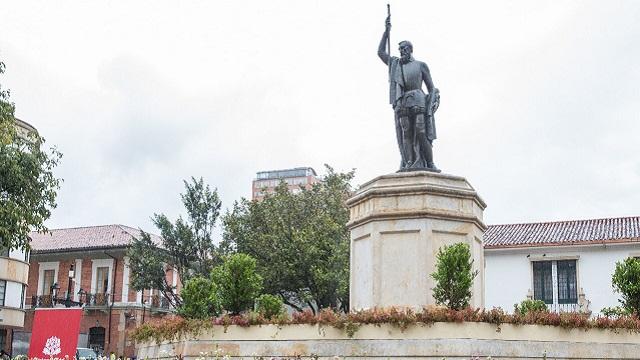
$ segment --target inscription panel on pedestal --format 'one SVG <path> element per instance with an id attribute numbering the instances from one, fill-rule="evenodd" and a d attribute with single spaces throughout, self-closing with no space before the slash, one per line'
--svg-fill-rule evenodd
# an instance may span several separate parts
<path id="1" fill-rule="evenodd" d="M 423 246 L 419 229 L 409 231 L 392 231 L 380 233 L 380 274 L 379 303 L 386 304 L 397 304 L 401 306 L 413 306 L 424 303 L 425 295 L 418 289 L 423 289 L 426 281 L 425 264 L 425 259 L 420 250 Z"/>

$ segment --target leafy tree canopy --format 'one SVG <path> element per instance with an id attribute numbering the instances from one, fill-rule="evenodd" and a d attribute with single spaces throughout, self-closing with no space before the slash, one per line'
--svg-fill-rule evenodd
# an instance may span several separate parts
<path id="1" fill-rule="evenodd" d="M 225 251 L 249 254 L 257 260 L 257 268 L 264 280 L 264 292 L 281 296 L 285 303 L 299 310 L 308 305 L 314 311 L 327 307 L 348 309 L 349 253 L 349 233 L 346 225 L 350 216 L 344 202 L 352 192 L 350 184 L 355 172 L 339 173 L 327 166 L 327 174 L 321 183 L 315 184 L 309 189 L 303 189 L 297 194 L 292 193 L 284 182 L 277 187 L 274 194 L 267 195 L 262 201 L 249 201 L 244 199 L 234 204 L 233 209 L 223 216 L 224 233 L 223 240 Z"/>
<path id="2" fill-rule="evenodd" d="M 35 132 L 19 133 L 16 129 L 15 106 L 10 100 L 10 92 L 0 86 L 0 248 L 11 248 L 29 250 L 29 231 L 47 232 L 44 222 L 51 216 L 51 210 L 56 207 L 55 199 L 62 180 L 54 177 L 53 170 L 63 155 L 54 148 L 44 149 L 45 140 Z M 0 61 L 0 75 L 4 73 L 5 67 L 4 63 Z"/>
<path id="3" fill-rule="evenodd" d="M 140 239 L 134 240 L 128 252 L 131 268 L 131 285 L 135 290 L 150 289 L 158 289 L 175 306 L 180 306 L 182 302 L 180 297 L 176 295 L 173 286 L 166 280 L 165 269 L 172 268 L 177 272 L 182 282 L 186 283 L 190 279 L 198 276 L 208 278 L 213 267 L 220 262 L 220 256 L 211 236 L 220 212 L 221 203 L 216 189 L 211 190 L 209 186 L 204 183 L 203 179 L 192 178 L 190 182 L 184 181 L 185 193 L 181 194 L 181 198 L 187 213 L 187 220 L 180 217 L 173 224 L 165 214 L 154 214 L 153 222 L 160 231 L 161 235 L 159 242 L 154 242 L 149 234 L 144 233 Z"/>

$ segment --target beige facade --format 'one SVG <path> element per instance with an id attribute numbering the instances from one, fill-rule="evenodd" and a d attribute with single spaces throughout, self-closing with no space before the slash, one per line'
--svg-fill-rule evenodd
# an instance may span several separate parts
<path id="1" fill-rule="evenodd" d="M 18 134 L 20 136 L 25 137 L 29 136 L 27 135 L 32 132 L 37 134 L 37 130 L 33 126 L 26 122 L 16 118 L 15 120 L 16 122 Z"/>

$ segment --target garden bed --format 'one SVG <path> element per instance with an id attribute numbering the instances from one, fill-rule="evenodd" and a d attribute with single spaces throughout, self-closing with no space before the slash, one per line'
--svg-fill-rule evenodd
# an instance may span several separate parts
<path id="1" fill-rule="evenodd" d="M 602 317 L 590 319 L 584 315 L 575 313 L 558 314 L 552 313 L 505 314 L 502 310 L 465 310 L 459 311 L 437 308 L 431 308 L 418 313 L 396 309 L 364 311 L 345 315 L 323 310 L 319 315 L 301 313 L 268 321 L 255 314 L 233 317 L 227 316 L 211 320 L 185 320 L 180 318 L 142 325 L 132 334 L 137 341 L 138 358 L 166 358 L 176 356 L 188 358 L 213 358 L 225 356 L 236 358 L 306 357 L 311 358 L 332 358 L 336 356 L 351 358 L 399 358 L 468 359 L 473 357 L 501 359 L 545 358 L 552 359 L 636 359 L 640 351 L 639 320 L 631 317 L 612 318 Z"/>

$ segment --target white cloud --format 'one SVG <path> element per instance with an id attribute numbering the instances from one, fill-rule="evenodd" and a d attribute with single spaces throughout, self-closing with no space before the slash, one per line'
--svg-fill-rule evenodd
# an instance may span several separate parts
<path id="1" fill-rule="evenodd" d="M 336 2 L 260 1 L 212 2 L 41 3 L 16 1 L 4 3 L 0 21 L 0 57 L 8 64 L 3 84 L 12 89 L 18 116 L 31 123 L 65 154 L 58 172 L 65 180 L 50 226 L 58 227 L 118 222 L 153 230 L 148 216 L 159 211 L 175 217 L 181 210 L 178 196 L 183 179 L 202 176 L 220 191 L 225 206 L 250 193 L 250 181 L 258 170 L 310 165 L 321 171 L 324 162 L 344 171 L 357 167 L 357 183 L 395 170 L 399 163 L 391 110 L 387 102 L 386 68 L 375 55 L 386 12 L 385 1 Z M 640 34 L 640 4 L 560 1 L 434 3 L 418 1 L 392 3 L 392 42 L 407 38 L 414 43 L 416 58 L 428 62 L 443 101 L 437 115 L 436 163 L 446 172 L 466 176 L 489 204 L 484 217 L 488 224 L 638 214 L 640 166 L 636 148 L 640 109 L 640 50 L 635 44 Z"/>

